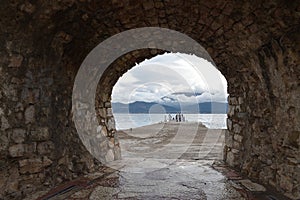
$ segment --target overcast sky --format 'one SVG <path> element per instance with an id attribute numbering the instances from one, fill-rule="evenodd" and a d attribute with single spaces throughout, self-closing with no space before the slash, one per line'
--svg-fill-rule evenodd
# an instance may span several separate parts
<path id="1" fill-rule="evenodd" d="M 227 82 L 223 75 L 209 62 L 194 55 L 190 55 L 178 53 L 166 53 L 144 61 L 138 64 L 122 76 L 115 85 L 112 92 L 112 102 L 130 103 L 135 101 L 156 102 L 161 102 L 163 97 L 164 101 L 172 98 L 182 103 L 190 103 L 214 101 L 223 102 L 227 101 Z M 195 95 L 188 95 L 184 93 L 193 94 Z"/>

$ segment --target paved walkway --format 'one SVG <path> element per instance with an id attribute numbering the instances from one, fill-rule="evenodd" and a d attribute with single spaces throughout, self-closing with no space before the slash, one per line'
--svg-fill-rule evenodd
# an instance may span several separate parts
<path id="1" fill-rule="evenodd" d="M 286 199 L 268 190 L 263 186 L 242 177 L 237 173 L 222 163 L 222 149 L 224 138 L 224 131 L 216 130 L 209 130 L 202 126 L 198 126 L 188 123 L 183 124 L 173 123 L 165 124 L 153 125 L 132 130 L 125 131 L 120 133 L 120 139 L 123 156 L 123 160 L 112 163 L 111 168 L 104 168 L 98 172 L 82 177 L 77 180 L 66 183 L 56 188 L 50 190 L 37 193 L 27 199 L 89 199 L 93 200 L 114 199 L 178 199 L 233 200 L 248 200 L 263 199 L 267 200 Z"/>

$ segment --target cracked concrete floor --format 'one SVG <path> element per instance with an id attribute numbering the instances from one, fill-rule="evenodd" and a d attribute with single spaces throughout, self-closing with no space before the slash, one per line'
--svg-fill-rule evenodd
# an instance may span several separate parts
<path id="1" fill-rule="evenodd" d="M 186 199 L 224 200 L 226 199 L 238 200 L 267 199 L 271 200 L 284 199 L 284 197 L 276 195 L 268 190 L 263 186 L 242 177 L 237 173 L 222 163 L 222 153 L 224 138 L 224 131 L 220 130 L 209 130 L 200 124 L 184 123 L 185 124 L 173 123 L 157 124 L 126 131 L 119 132 L 121 147 L 123 156 L 121 161 L 116 161 L 110 164 L 110 168 L 88 175 L 54 189 L 38 193 L 27 199 L 89 199 L 93 200 L 114 199 Z"/>

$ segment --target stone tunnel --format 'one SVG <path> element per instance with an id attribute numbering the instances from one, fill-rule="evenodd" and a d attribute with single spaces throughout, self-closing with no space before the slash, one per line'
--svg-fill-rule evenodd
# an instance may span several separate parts
<path id="1" fill-rule="evenodd" d="M 87 150 L 78 136 L 72 117 L 72 94 L 75 77 L 82 62 L 92 49 L 109 37 L 127 30 L 145 27 L 159 27 L 174 30 L 184 34 L 195 40 L 205 48 L 217 67 L 228 81 L 229 107 L 227 124 L 228 128 L 225 137 L 224 160 L 228 165 L 260 183 L 274 188 L 291 199 L 300 199 L 300 155 L 299 151 L 300 137 L 300 2 L 279 0 L 262 1 L 258 0 L 250 1 L 224 0 L 212 1 L 147 0 L 143 1 L 128 0 L 120 1 L 75 0 L 55 1 L 29 0 L 24 1 L 12 0 L 1 0 L 0 5 L 0 45 L 0 172 L 0 199 L 14 198 L 19 199 L 44 187 L 49 187 L 93 171 L 101 164 Z M 164 52 L 162 49 L 146 48 L 126 53 L 114 61 L 103 74 L 98 85 L 96 105 L 98 120 L 101 127 L 101 134 L 109 138 L 105 143 L 98 144 L 107 160 L 119 159 L 121 154 L 115 132 L 111 110 L 110 96 L 113 87 L 117 80 L 136 63 Z"/>

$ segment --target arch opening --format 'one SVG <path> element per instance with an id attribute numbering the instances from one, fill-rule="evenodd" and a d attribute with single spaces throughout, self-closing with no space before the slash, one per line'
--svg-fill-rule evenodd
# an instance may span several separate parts
<path id="1" fill-rule="evenodd" d="M 190 115 L 186 120 L 189 121 L 196 121 L 201 120 L 209 129 L 226 129 L 227 99 L 227 82 L 224 76 L 209 62 L 194 55 L 190 55 L 178 53 L 164 53 L 137 64 L 131 69 L 120 77 L 118 81 L 114 86 L 112 92 L 112 106 L 114 114 L 132 114 L 136 113 L 145 114 L 173 114 L 174 116 L 163 116 L 152 121 L 137 122 L 133 121 L 127 124 L 123 122 L 118 123 L 118 116 L 116 120 L 117 129 L 123 130 L 165 121 L 172 121 L 168 118 L 174 119 L 175 113 L 190 114 L 206 114 L 205 119 Z M 211 121 L 208 114 L 223 114 L 223 119 L 218 123 Z M 151 109 L 152 106 L 156 107 L 159 110 Z M 159 107 L 163 108 L 160 111 Z"/>
<path id="2" fill-rule="evenodd" d="M 222 74 L 209 62 L 194 55 L 178 53 L 168 53 L 160 50 L 150 49 L 141 49 L 143 50 L 134 51 L 117 59 L 107 70 L 104 74 L 111 74 L 100 79 L 96 100 L 96 108 L 99 122 L 105 122 L 107 127 L 105 131 L 111 142 L 111 146 L 115 145 L 118 150 L 117 155 L 109 161 L 121 159 L 121 154 L 128 156 L 128 144 L 130 147 L 130 154 L 140 158 L 144 157 L 143 153 L 147 153 L 149 159 L 149 149 L 156 153 L 152 154 L 153 158 L 163 158 L 157 155 L 157 149 L 171 149 L 172 147 L 164 145 L 145 146 L 141 147 L 145 140 L 139 141 L 136 145 L 135 149 L 144 149 L 133 152 L 132 144 L 124 143 L 118 141 L 124 137 L 118 133 L 124 133 L 128 136 L 139 137 L 149 140 L 149 137 L 159 135 L 167 129 L 172 129 L 173 127 L 166 127 L 175 122 L 177 117 L 181 121 L 185 120 L 185 124 L 180 126 L 176 125 L 167 143 L 176 142 L 176 134 L 183 134 L 187 131 L 185 126 L 194 126 L 188 140 L 181 144 L 186 147 L 172 157 L 164 153 L 163 155 L 174 160 L 182 156 L 186 151 L 190 145 L 198 143 L 199 147 L 198 154 L 194 152 L 193 156 L 189 156 L 190 159 L 200 159 L 209 157 L 211 152 L 219 154 L 211 159 L 222 159 L 224 137 L 225 131 L 215 129 L 226 129 L 227 103 L 227 85 L 226 80 Z M 153 124 L 144 136 L 138 133 L 141 129 L 136 132 L 133 128 L 137 128 L 142 126 Z M 202 129 L 208 127 L 207 131 L 201 133 L 206 140 L 199 140 L 193 142 L 199 128 Z M 207 142 L 208 140 L 213 143 L 207 146 L 218 146 L 218 148 L 205 150 L 200 147 L 200 142 Z M 132 77 L 129 82 L 118 88 L 121 79 L 128 75 Z M 123 68 L 123 73 L 112 73 L 113 68 Z M 139 64 L 135 60 L 141 60 L 147 58 L 147 59 Z M 122 119 L 126 121 L 122 125 L 118 124 Z M 161 144 L 166 141 L 155 142 Z M 134 118 L 140 121 L 133 121 Z M 130 86 L 130 82 L 135 84 Z M 205 126 L 201 124 L 201 119 Z M 215 138 L 210 138 L 213 134 Z M 169 152 L 170 155 L 175 152 Z M 136 75 L 140 77 L 133 77 Z"/>

